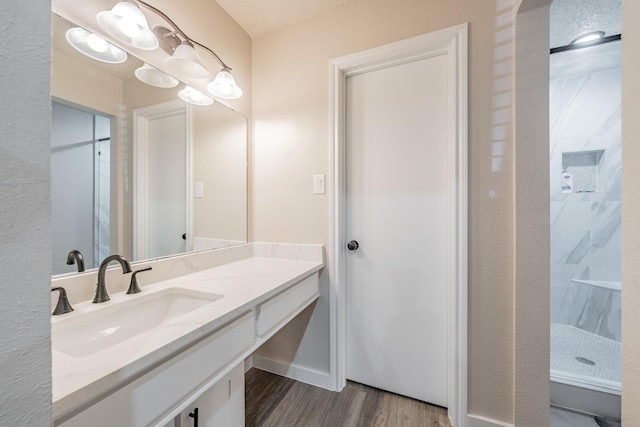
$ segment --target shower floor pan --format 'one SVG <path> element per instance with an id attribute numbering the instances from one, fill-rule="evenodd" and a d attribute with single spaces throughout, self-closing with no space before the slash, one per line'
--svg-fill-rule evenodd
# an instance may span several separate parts
<path id="1" fill-rule="evenodd" d="M 605 338 L 569 325 L 551 324 L 551 355 L 550 359 L 551 377 L 551 404 L 557 406 L 590 414 L 616 418 L 620 418 L 620 383 L 621 343 Z"/>

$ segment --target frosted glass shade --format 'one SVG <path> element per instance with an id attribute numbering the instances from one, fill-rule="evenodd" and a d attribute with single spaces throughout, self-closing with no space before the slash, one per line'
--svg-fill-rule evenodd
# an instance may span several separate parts
<path id="1" fill-rule="evenodd" d="M 97 20 L 101 27 L 111 35 L 117 39 L 139 49 L 148 50 L 153 50 L 157 48 L 159 44 L 157 39 L 153 32 L 149 29 L 148 23 L 143 13 L 135 4 L 127 2 L 119 2 L 109 11 L 102 11 L 97 14 Z"/>
<path id="2" fill-rule="evenodd" d="M 115 64 L 125 62 L 127 58 L 127 53 L 96 35 L 80 27 L 70 28 L 66 33 L 66 39 L 70 45 L 83 54 L 91 58 L 102 62 Z"/>
<path id="3" fill-rule="evenodd" d="M 173 77 L 146 63 L 144 65 L 135 71 L 135 76 L 141 81 L 152 86 L 162 88 L 170 88 L 174 87 L 178 85 L 179 81 Z"/>
<path id="4" fill-rule="evenodd" d="M 207 90 L 215 96 L 226 99 L 235 99 L 239 98 L 243 95 L 243 91 L 237 84 L 233 76 L 230 72 L 228 68 L 225 68 L 219 71 L 214 80 L 207 85 Z"/>
<path id="5" fill-rule="evenodd" d="M 181 99 L 186 102 L 195 105 L 209 105 L 213 104 L 214 100 L 208 96 L 195 89 L 190 86 L 186 86 L 185 89 L 181 90 L 178 94 Z"/>
<path id="6" fill-rule="evenodd" d="M 165 59 L 166 64 L 172 74 L 179 76 L 187 76 L 193 78 L 202 78 L 208 76 L 208 70 L 201 62 L 199 57 L 193 46 L 189 42 L 184 42 L 176 48 L 172 56 Z"/>

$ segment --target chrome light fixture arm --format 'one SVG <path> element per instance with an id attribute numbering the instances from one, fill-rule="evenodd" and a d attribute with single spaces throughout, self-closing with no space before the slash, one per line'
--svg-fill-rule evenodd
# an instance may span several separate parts
<path id="1" fill-rule="evenodd" d="M 134 0 L 135 2 L 140 4 L 158 15 L 162 18 L 172 27 L 173 31 L 164 31 L 168 29 L 162 29 L 160 32 L 160 38 L 175 37 L 176 33 L 180 35 L 186 42 L 197 45 L 212 54 L 225 70 L 231 70 L 231 68 L 212 50 L 208 47 L 187 36 L 185 32 L 170 18 L 162 11 L 142 0 Z M 162 42 L 160 46 L 163 46 Z M 156 32 L 157 36 L 158 32 Z"/>

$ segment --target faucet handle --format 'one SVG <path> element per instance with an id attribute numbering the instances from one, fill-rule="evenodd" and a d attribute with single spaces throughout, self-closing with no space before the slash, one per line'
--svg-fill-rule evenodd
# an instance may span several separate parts
<path id="1" fill-rule="evenodd" d="M 137 270 L 132 274 L 129 288 L 126 293 L 129 294 L 133 294 L 142 292 L 138 284 L 136 275 L 141 272 L 152 270 L 152 267 L 148 267 L 143 269 Z"/>
<path id="2" fill-rule="evenodd" d="M 59 291 L 59 296 L 58 301 L 54 310 L 52 313 L 54 315 L 58 315 L 68 313 L 74 310 L 69 302 L 66 291 L 63 287 L 55 287 L 50 290 L 53 291 Z"/>

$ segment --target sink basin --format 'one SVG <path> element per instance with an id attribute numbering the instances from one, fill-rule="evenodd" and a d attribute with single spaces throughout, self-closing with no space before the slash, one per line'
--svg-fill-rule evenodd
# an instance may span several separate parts
<path id="1" fill-rule="evenodd" d="M 223 297 L 221 295 L 178 288 L 171 288 L 150 294 L 143 294 L 128 301 L 104 303 L 105 307 L 91 312 L 80 314 L 73 318 L 55 323 L 52 329 L 52 348 L 73 357 L 85 357 L 143 333 L 183 315 L 212 303 Z"/>

